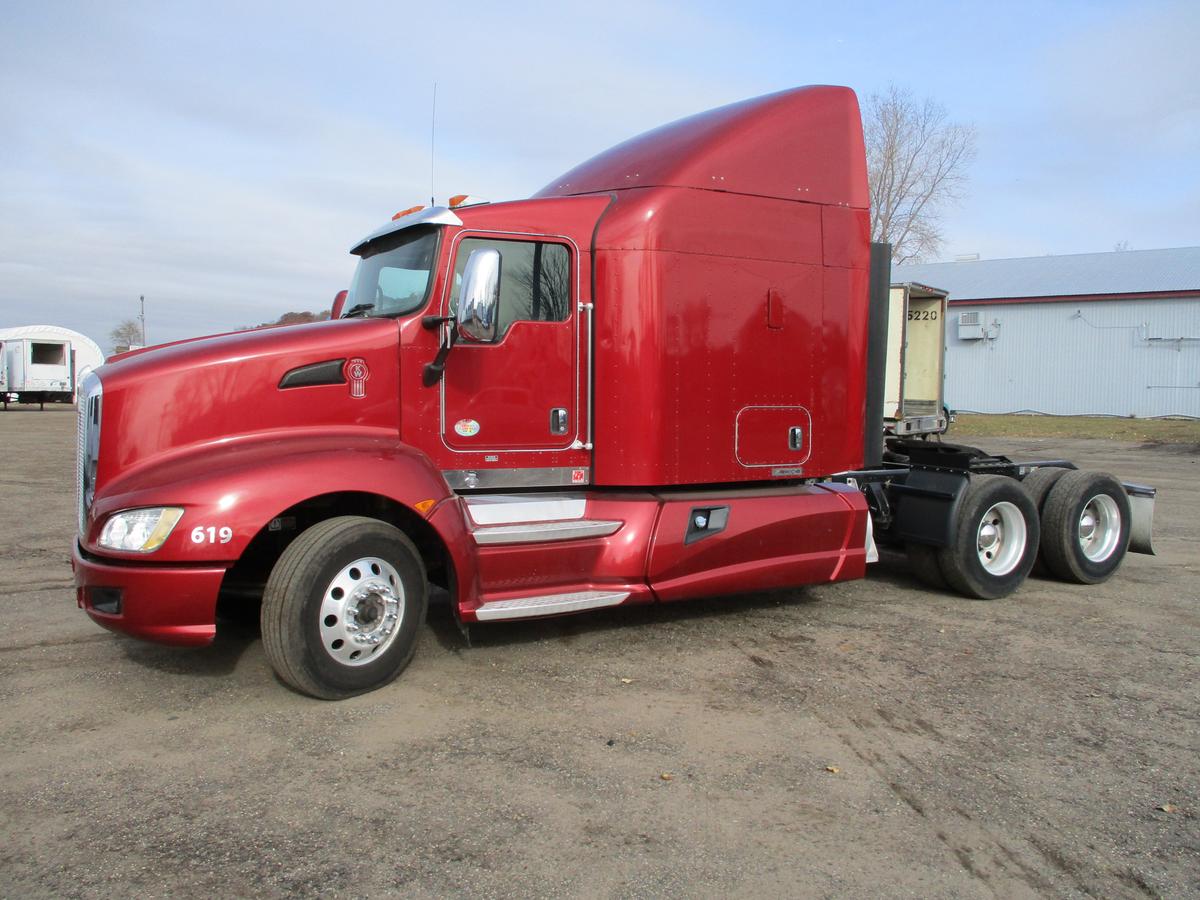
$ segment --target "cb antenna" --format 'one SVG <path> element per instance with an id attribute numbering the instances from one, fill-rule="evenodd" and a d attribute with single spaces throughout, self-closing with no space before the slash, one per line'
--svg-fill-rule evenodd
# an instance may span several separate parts
<path id="1" fill-rule="evenodd" d="M 435 148 L 436 126 L 437 81 L 433 85 L 433 97 L 431 115 L 431 135 L 430 139 L 431 157 L 430 161 L 431 181 L 431 198 L 430 207 L 435 206 Z"/>

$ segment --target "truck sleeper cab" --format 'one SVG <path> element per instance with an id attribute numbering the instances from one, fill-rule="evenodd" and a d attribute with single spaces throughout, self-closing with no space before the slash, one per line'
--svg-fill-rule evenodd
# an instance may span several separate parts
<path id="1" fill-rule="evenodd" d="M 862 577 L 875 552 L 873 534 L 907 545 L 926 575 L 974 596 L 1002 596 L 1021 584 L 1041 546 L 1038 508 L 1014 477 L 1025 474 L 1001 458 L 907 448 L 915 463 L 880 462 L 882 413 L 867 403 L 878 325 L 868 293 L 871 266 L 865 164 L 857 102 L 847 88 L 814 87 L 782 92 L 683 119 L 620 145 L 560 177 L 528 201 L 408 210 L 354 246 L 359 266 L 331 321 L 194 340 L 124 355 L 91 375 L 81 391 L 79 435 L 79 535 L 74 558 L 79 604 L 103 626 L 153 640 L 196 645 L 213 640 L 218 612 L 260 602 L 264 647 L 280 679 L 311 696 L 336 699 L 376 688 L 395 678 L 411 659 L 432 582 L 446 587 L 459 623 L 488 622 Z M 1068 576 L 1108 577 L 1130 541 L 1131 506 L 1120 484 L 1063 478 L 1045 494 L 1063 538 L 1054 558 Z"/>

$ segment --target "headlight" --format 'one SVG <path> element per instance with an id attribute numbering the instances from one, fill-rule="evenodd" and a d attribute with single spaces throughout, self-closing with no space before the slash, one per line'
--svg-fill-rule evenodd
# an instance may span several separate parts
<path id="1" fill-rule="evenodd" d="M 119 512 L 111 516 L 105 524 L 98 542 L 101 547 L 120 551 L 147 553 L 155 551 L 164 543 L 185 511 L 180 508 L 145 508 Z"/>

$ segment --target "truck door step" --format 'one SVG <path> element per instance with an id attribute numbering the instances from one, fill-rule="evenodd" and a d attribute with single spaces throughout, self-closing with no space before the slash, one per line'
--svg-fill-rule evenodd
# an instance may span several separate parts
<path id="1" fill-rule="evenodd" d="M 594 520 L 579 519 L 571 520 L 476 527 L 473 532 L 476 543 L 482 545 L 544 542 L 607 536 L 617 531 L 624 522 L 612 520 Z"/>
<path id="2" fill-rule="evenodd" d="M 624 523 L 619 520 L 585 519 L 587 505 L 586 498 L 576 495 L 478 495 L 465 500 L 474 525 L 473 534 L 476 544 L 484 545 L 533 543 L 608 536 L 616 532 Z"/>
<path id="3" fill-rule="evenodd" d="M 515 494 L 511 495 L 491 494 L 464 497 L 471 518 L 475 524 L 482 526 L 536 522 L 577 520 L 584 518 L 586 507 L 586 498 L 579 495 L 542 494 L 524 495 Z"/>
<path id="4" fill-rule="evenodd" d="M 591 590 L 545 595 L 486 602 L 474 611 L 478 621 L 488 621 L 538 617 L 562 614 L 619 605 L 630 596 L 630 591 L 606 591 Z"/>

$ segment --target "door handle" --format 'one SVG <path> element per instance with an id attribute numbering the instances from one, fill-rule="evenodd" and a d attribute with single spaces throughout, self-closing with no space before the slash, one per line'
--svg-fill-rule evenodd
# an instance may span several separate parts
<path id="1" fill-rule="evenodd" d="M 789 429 L 788 438 L 789 449 L 796 451 L 802 450 L 803 444 L 803 429 L 798 426 L 794 426 Z"/>
<path id="2" fill-rule="evenodd" d="M 568 430 L 568 412 L 566 408 L 553 408 L 550 413 L 550 433 L 557 435 L 565 435 Z"/>

